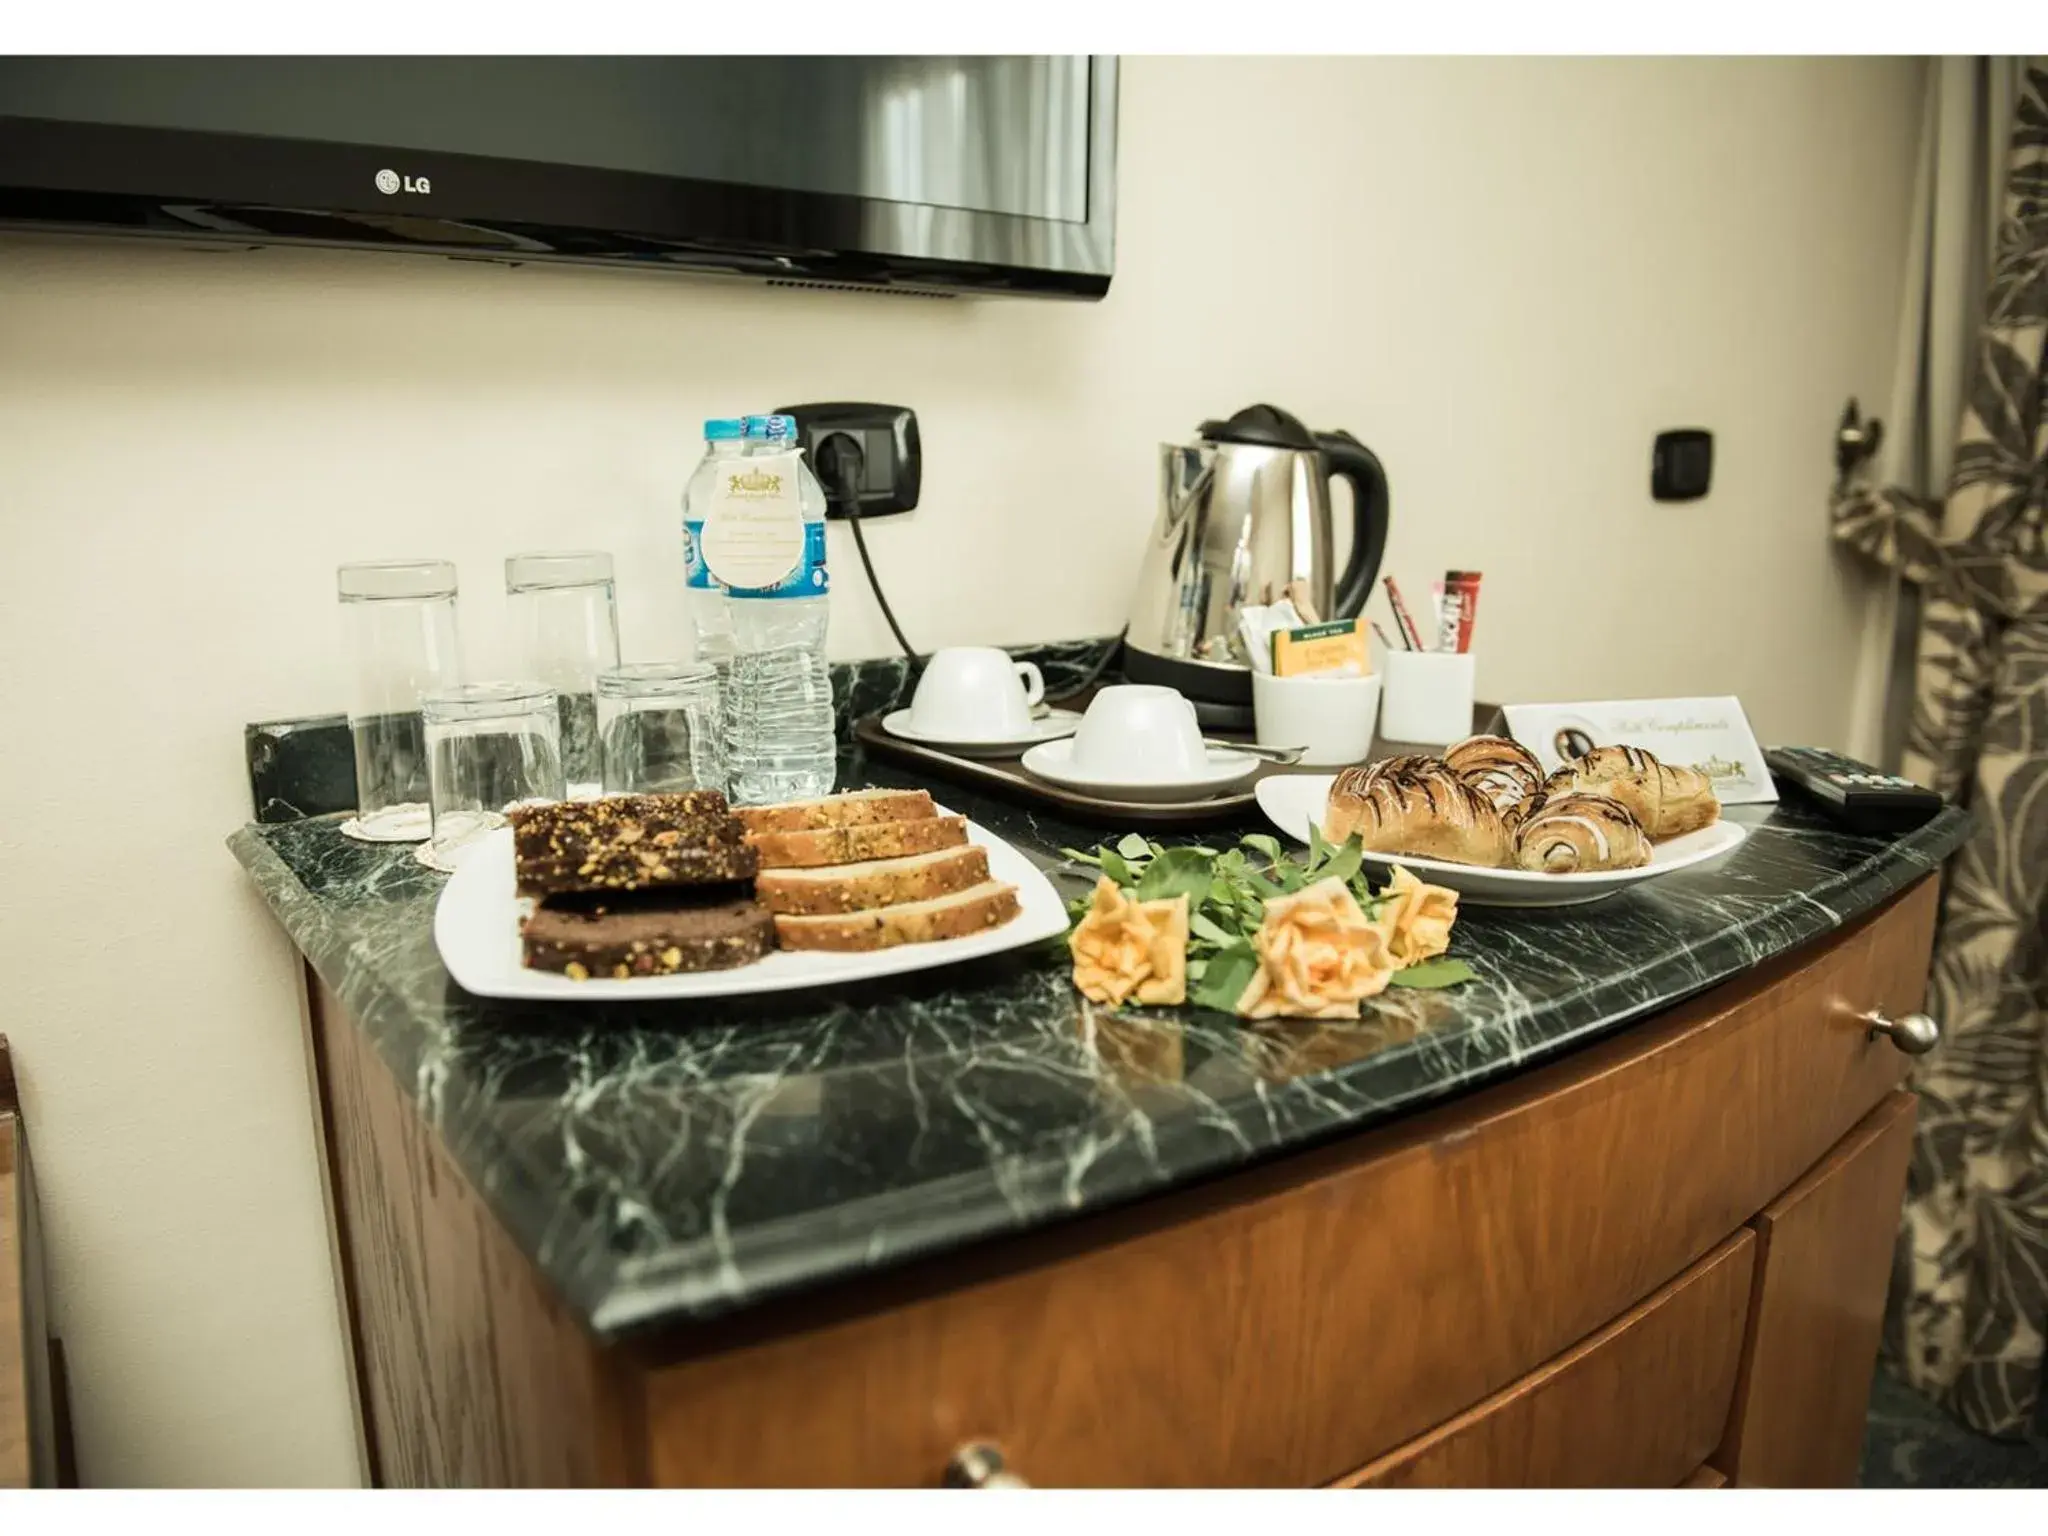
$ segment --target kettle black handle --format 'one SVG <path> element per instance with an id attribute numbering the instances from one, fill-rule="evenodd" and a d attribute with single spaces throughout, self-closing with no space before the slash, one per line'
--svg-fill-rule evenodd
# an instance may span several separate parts
<path id="1" fill-rule="evenodd" d="M 1318 445 L 1328 460 L 1332 477 L 1350 480 L 1353 498 L 1354 532 L 1349 559 L 1335 586 L 1333 619 L 1359 617 L 1370 595 L 1382 561 L 1389 523 L 1389 489 L 1386 475 L 1378 458 L 1347 431 L 1316 433 Z"/>

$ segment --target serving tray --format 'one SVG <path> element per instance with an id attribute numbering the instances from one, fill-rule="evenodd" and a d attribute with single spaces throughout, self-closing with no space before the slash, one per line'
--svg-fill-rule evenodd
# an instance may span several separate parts
<path id="1" fill-rule="evenodd" d="M 1036 777 L 1021 767 L 1022 754 L 975 758 L 899 738 L 884 728 L 881 713 L 857 719 L 852 728 L 852 737 L 873 754 L 936 776 L 1059 812 L 1075 820 L 1124 826 L 1193 827 L 1258 815 L 1257 787 L 1270 777 L 1331 773 L 1329 769 L 1261 763 L 1251 778 L 1223 793 L 1188 801 L 1146 802 L 1101 797 L 1072 791 Z M 1366 761 L 1414 752 L 1435 752 L 1441 748 L 1376 739 Z M 1474 733 L 1496 728 L 1500 706 L 1483 702 L 1474 708 Z M 1060 703 L 1083 713 L 1093 687 Z M 1216 741 L 1250 740 L 1244 733 L 1210 731 Z"/>
<path id="2" fill-rule="evenodd" d="M 1021 767 L 1021 755 L 974 758 L 897 737 L 884 728 L 878 715 L 856 721 L 852 734 L 865 750 L 928 774 L 1046 808 L 1076 820 L 1122 825 L 1193 826 L 1240 818 L 1257 811 L 1253 790 L 1260 776 L 1275 771 L 1274 765 L 1262 764 L 1257 774 L 1225 793 L 1195 800 L 1166 802 L 1112 799 L 1073 791 L 1034 776 Z"/>

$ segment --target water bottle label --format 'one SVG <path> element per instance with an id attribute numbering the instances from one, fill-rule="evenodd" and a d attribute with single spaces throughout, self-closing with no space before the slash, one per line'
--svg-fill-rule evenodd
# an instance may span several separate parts
<path id="1" fill-rule="evenodd" d="M 829 574 L 826 563 L 825 523 L 820 522 L 803 524 L 803 556 L 795 570 L 782 580 L 768 587 L 751 589 L 732 588 L 729 595 L 740 598 L 774 598 L 819 597 L 829 594 Z"/>
<path id="2" fill-rule="evenodd" d="M 788 453 L 751 456 L 727 465 L 713 490 L 699 545 L 710 576 L 730 590 L 769 591 L 804 571 L 809 547 L 801 509 L 797 455 Z"/>
<path id="3" fill-rule="evenodd" d="M 683 548 L 686 570 L 686 587 L 692 590 L 715 591 L 717 587 L 703 558 L 703 520 L 684 522 L 684 544 Z"/>

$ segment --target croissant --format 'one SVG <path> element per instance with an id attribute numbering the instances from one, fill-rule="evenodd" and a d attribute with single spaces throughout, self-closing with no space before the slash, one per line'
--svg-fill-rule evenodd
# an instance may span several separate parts
<path id="1" fill-rule="evenodd" d="M 1545 779 L 1539 760 L 1525 747 L 1509 738 L 1478 734 L 1447 748 L 1444 761 L 1461 779 L 1488 797 L 1510 825 L 1525 815 L 1539 798 Z"/>
<path id="2" fill-rule="evenodd" d="M 1451 771 L 1441 759 L 1411 755 L 1343 771 L 1332 785 L 1324 818 L 1324 835 L 1339 844 L 1355 833 L 1369 852 L 1399 853 L 1489 867 L 1501 867 L 1509 862 L 1513 840 L 1494 803 Z"/>
<path id="3" fill-rule="evenodd" d="M 1720 807 L 1709 778 L 1694 768 L 1666 765 L 1647 750 L 1628 746 L 1598 747 L 1550 776 L 1546 791 L 1585 790 L 1611 796 L 1626 805 L 1652 840 L 1661 841 L 1704 828 L 1718 819 Z"/>
<path id="4" fill-rule="evenodd" d="M 1517 838 L 1516 862 L 1523 870 L 1561 874 L 1637 868 L 1651 861 L 1650 841 L 1632 812 L 1618 799 L 1605 794 L 1570 790 L 1546 795 L 1521 824 Z"/>

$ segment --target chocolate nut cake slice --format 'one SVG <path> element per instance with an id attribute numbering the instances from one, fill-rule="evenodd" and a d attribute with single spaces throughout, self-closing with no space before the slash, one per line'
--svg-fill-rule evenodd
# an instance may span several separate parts
<path id="1" fill-rule="evenodd" d="M 511 812 L 517 888 L 522 895 L 545 897 L 564 893 L 637 891 L 667 887 L 717 885 L 752 879 L 759 861 L 723 794 L 709 789 L 682 793 L 627 795 L 522 807 Z"/>
<path id="2" fill-rule="evenodd" d="M 732 968 L 758 961 L 775 945 L 773 920 L 766 910 L 742 893 L 707 899 L 664 891 L 595 896 L 555 896 L 535 910 L 522 927 L 524 962 L 527 968 L 561 972 L 572 979 L 645 977 Z"/>

